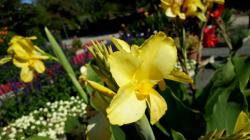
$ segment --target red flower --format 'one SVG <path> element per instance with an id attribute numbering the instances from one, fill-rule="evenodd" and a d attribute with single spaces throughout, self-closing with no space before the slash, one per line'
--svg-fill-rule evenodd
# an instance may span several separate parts
<path id="1" fill-rule="evenodd" d="M 216 29 L 216 26 L 206 26 L 204 30 L 204 36 L 203 43 L 204 47 L 215 47 L 215 46 L 218 42 L 219 40 L 216 35 L 215 33 Z"/>
<path id="2" fill-rule="evenodd" d="M 217 5 L 217 7 L 213 10 L 210 12 L 210 16 L 216 20 L 217 19 L 221 16 L 224 10 L 224 5 Z"/>

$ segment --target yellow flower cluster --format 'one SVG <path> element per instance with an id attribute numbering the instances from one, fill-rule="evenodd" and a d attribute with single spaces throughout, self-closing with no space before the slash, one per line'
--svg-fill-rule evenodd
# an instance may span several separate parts
<path id="1" fill-rule="evenodd" d="M 202 21 L 206 21 L 206 17 L 205 15 L 207 8 L 211 6 L 212 4 L 213 3 L 224 4 L 224 0 L 207 0 L 203 1 L 199 0 L 161 0 L 161 7 L 165 10 L 165 14 L 169 17 L 177 17 L 177 15 L 180 19 L 185 20 L 187 16 L 188 17 L 197 17 Z"/>

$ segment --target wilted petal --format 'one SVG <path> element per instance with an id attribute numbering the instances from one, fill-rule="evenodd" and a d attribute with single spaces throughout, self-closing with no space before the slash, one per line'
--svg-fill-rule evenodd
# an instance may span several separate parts
<path id="1" fill-rule="evenodd" d="M 42 61 L 38 60 L 31 60 L 33 64 L 33 68 L 39 73 L 43 73 L 45 71 L 45 67 Z"/>
<path id="2" fill-rule="evenodd" d="M 22 81 L 27 82 L 31 82 L 33 78 L 33 71 L 28 67 L 23 67 L 21 70 L 20 76 Z"/>
<path id="3" fill-rule="evenodd" d="M 153 88 L 150 92 L 149 96 L 147 100 L 148 105 L 150 109 L 150 123 L 153 124 L 154 124 L 159 121 L 159 120 L 165 113 L 167 109 L 167 104 L 163 97 L 156 91 Z"/>
<path id="4" fill-rule="evenodd" d="M 145 100 L 139 100 L 137 97 L 132 84 L 128 84 L 120 88 L 117 93 L 112 100 L 110 105 L 107 109 L 108 118 L 109 118 L 111 124 L 117 125 L 121 125 L 131 123 L 136 121 L 140 119 L 144 114 L 146 108 L 146 104 Z"/>
<path id="5" fill-rule="evenodd" d="M 139 64 L 139 60 L 134 56 L 132 54 L 121 51 L 116 51 L 118 52 L 115 52 L 108 57 L 108 62 L 110 65 L 110 70 L 112 74 L 113 77 L 117 83 L 120 87 L 129 83 L 134 75 L 135 72 L 138 68 Z"/>
<path id="6" fill-rule="evenodd" d="M 162 79 L 172 71 L 177 61 L 177 51 L 176 47 L 172 38 L 166 36 L 164 32 L 160 32 L 155 35 L 151 37 L 142 44 L 141 51 L 139 57 L 143 62 L 136 74 L 136 78 L 140 79 L 161 80 Z"/>

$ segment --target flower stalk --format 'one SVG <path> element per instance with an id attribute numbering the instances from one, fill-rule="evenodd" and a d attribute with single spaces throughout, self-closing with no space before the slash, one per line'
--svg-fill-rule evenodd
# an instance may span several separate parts
<path id="1" fill-rule="evenodd" d="M 51 44 L 52 48 L 58 59 L 60 64 L 61 64 L 71 79 L 78 92 L 82 98 L 84 102 L 84 103 L 88 104 L 88 98 L 86 92 L 84 92 L 83 87 L 82 89 L 81 85 L 77 79 L 72 67 L 71 66 L 67 59 L 62 50 L 51 33 L 48 29 L 48 28 L 45 27 L 45 31 L 48 38 Z"/>
<path id="2" fill-rule="evenodd" d="M 135 123 L 136 128 L 142 138 L 142 139 L 147 140 L 155 140 L 155 137 L 151 126 L 150 125 L 148 120 L 146 116 L 144 114 L 143 117 L 139 120 L 136 122 Z"/>

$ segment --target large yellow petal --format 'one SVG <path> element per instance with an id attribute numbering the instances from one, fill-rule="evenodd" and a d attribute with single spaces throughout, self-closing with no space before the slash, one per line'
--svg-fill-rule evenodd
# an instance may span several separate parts
<path id="1" fill-rule="evenodd" d="M 143 62 L 143 63 L 138 71 L 137 70 L 136 77 L 138 79 L 145 79 L 156 80 L 160 80 L 167 75 L 172 71 L 177 61 L 177 50 L 173 39 L 169 37 L 167 37 L 165 33 L 161 32 L 160 32 L 155 35 L 151 37 L 142 44 L 141 51 L 139 57 Z"/>
<path id="2" fill-rule="evenodd" d="M 136 70 L 137 70 L 140 63 L 137 57 L 131 54 L 132 53 L 127 53 L 123 51 L 119 51 L 112 53 L 108 58 L 108 62 L 110 65 L 110 70 L 112 74 L 113 77 L 117 83 L 120 87 L 129 83 L 132 79 L 134 75 Z"/>
<path id="3" fill-rule="evenodd" d="M 149 96 L 147 100 L 148 105 L 150 109 L 150 123 L 153 124 L 154 124 L 159 121 L 159 120 L 165 113 L 167 109 L 167 104 L 163 97 L 156 91 L 153 88 L 150 92 Z"/>
<path id="4" fill-rule="evenodd" d="M 117 93 L 112 100 L 110 105 L 107 109 L 107 116 L 111 124 L 116 125 L 120 125 L 127 124 L 138 121 L 144 114 L 145 113 L 146 105 L 146 101 L 144 100 L 140 100 L 138 99 L 134 90 L 134 87 L 131 83 L 120 88 Z"/>
<path id="5" fill-rule="evenodd" d="M 28 67 L 23 67 L 21 70 L 20 76 L 22 81 L 27 82 L 31 82 L 33 78 L 33 73 L 32 69 L 31 69 Z"/>
<path id="6" fill-rule="evenodd" d="M 173 69 L 175 70 L 172 70 L 170 74 L 163 78 L 167 79 L 179 82 L 186 83 L 193 83 L 193 80 L 190 76 L 183 72 L 177 69 Z"/>
<path id="7" fill-rule="evenodd" d="M 42 61 L 38 60 L 30 60 L 33 62 L 31 62 L 34 69 L 39 73 L 43 73 L 45 71 L 45 67 Z"/>

